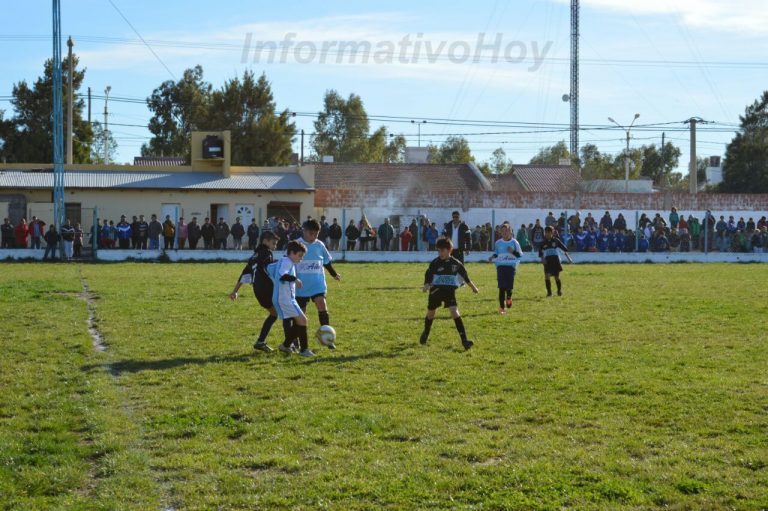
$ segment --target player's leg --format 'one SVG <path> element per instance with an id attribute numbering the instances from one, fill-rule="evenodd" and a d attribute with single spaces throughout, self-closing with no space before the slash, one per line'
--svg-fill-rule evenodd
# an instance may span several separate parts
<path id="1" fill-rule="evenodd" d="M 547 296 L 550 297 L 552 296 L 551 281 L 551 276 L 549 273 L 545 273 L 545 285 L 547 292 Z"/>
<path id="2" fill-rule="evenodd" d="M 311 357 L 315 356 L 313 352 L 309 350 L 308 346 L 307 323 L 308 325 L 307 317 L 302 313 L 294 318 L 294 328 L 298 337 L 300 346 L 300 356 Z"/>
<path id="3" fill-rule="evenodd" d="M 449 306 L 449 310 L 454 321 L 456 329 L 459 334 L 463 347 L 468 350 L 474 345 L 473 341 L 469 340 L 467 337 L 463 321 L 460 315 L 457 305 L 453 305 Z"/>
<path id="4" fill-rule="evenodd" d="M 328 310 L 327 305 L 327 301 L 325 295 L 319 295 L 312 298 L 316 306 L 318 312 L 319 324 L 322 326 L 326 325 L 330 325 Z"/>
<path id="5" fill-rule="evenodd" d="M 498 290 L 499 314 L 505 314 L 505 290 L 500 286 Z"/>
<path id="6" fill-rule="evenodd" d="M 422 333 L 420 337 L 420 344 L 425 345 L 427 342 L 432 325 L 435 315 L 436 307 L 431 309 L 431 305 L 428 305 L 427 313 L 424 322 L 424 328 Z"/>
<path id="7" fill-rule="evenodd" d="M 512 294 L 514 287 L 514 282 L 516 274 L 516 268 L 512 267 L 509 271 L 510 272 L 509 281 L 507 284 L 508 287 L 505 291 L 506 297 L 506 301 L 505 299 L 507 309 L 511 308 L 512 304 Z"/>
<path id="8" fill-rule="evenodd" d="M 558 296 L 562 296 L 562 286 L 561 281 L 559 275 L 559 273 L 555 273 L 554 276 L 555 281 L 557 289 L 557 294 Z"/>
<path id="9" fill-rule="evenodd" d="M 267 345 L 266 340 L 273 324 L 277 321 L 277 313 L 273 305 L 268 308 L 269 314 L 265 319 L 258 337 L 254 345 L 254 349 L 255 349 L 267 352 L 271 352 L 272 348 Z"/>

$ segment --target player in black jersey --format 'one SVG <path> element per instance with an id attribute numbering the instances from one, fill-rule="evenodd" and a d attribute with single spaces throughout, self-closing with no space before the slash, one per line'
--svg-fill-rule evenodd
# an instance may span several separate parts
<path id="1" fill-rule="evenodd" d="M 551 283 L 550 278 L 554 276 L 557 287 L 557 292 L 558 296 L 562 296 L 562 287 L 559 275 L 563 269 L 561 264 L 560 255 L 561 250 L 569 262 L 573 262 L 564 244 L 559 239 L 553 238 L 554 230 L 551 225 L 545 228 L 544 240 L 539 249 L 538 253 L 544 267 L 545 283 L 548 298 L 552 296 Z"/>
<path id="2" fill-rule="evenodd" d="M 449 309 L 457 330 L 460 336 L 463 347 L 467 350 L 475 344 L 467 338 L 463 322 L 460 316 L 454 291 L 461 285 L 460 277 L 471 288 L 474 293 L 479 293 L 478 288 L 471 281 L 463 264 L 457 259 L 451 256 L 453 245 L 450 239 L 442 238 L 435 243 L 439 256 L 431 262 L 425 274 L 423 292 L 429 291 L 428 306 L 423 333 L 421 334 L 420 341 L 422 345 L 426 345 L 434 317 L 436 309 L 442 304 Z"/>
<path id="3" fill-rule="evenodd" d="M 230 296 L 233 301 L 238 298 L 238 291 L 243 284 L 252 284 L 253 290 L 257 300 L 261 306 L 270 312 L 264 321 L 258 338 L 254 345 L 254 349 L 270 353 L 273 349 L 267 345 L 266 340 L 272 326 L 277 319 L 277 314 L 272 302 L 273 284 L 266 271 L 268 265 L 275 261 L 272 252 L 276 247 L 278 238 L 272 231 L 265 231 L 261 237 L 261 241 L 251 258 L 247 262 Z"/>

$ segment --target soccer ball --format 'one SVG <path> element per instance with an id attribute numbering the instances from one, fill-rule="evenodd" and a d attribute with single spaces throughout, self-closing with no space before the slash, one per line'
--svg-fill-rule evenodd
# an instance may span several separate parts
<path id="1" fill-rule="evenodd" d="M 324 346 L 333 346 L 336 338 L 336 332 L 334 328 L 328 325 L 323 325 L 317 330 L 316 335 L 317 340 Z"/>

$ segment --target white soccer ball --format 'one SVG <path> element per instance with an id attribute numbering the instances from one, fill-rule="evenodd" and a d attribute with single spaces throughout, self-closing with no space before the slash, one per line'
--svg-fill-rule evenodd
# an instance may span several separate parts
<path id="1" fill-rule="evenodd" d="M 328 325 L 323 325 L 317 330 L 316 335 L 317 340 L 324 346 L 333 346 L 336 338 L 336 332 L 334 328 Z"/>

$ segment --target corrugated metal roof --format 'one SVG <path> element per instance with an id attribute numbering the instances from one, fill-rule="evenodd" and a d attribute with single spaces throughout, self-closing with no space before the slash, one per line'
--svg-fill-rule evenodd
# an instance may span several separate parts
<path id="1" fill-rule="evenodd" d="M 324 163 L 315 165 L 315 185 L 317 189 L 346 189 L 380 191 L 385 192 L 395 189 L 408 190 L 419 190 L 427 192 L 459 192 L 469 190 L 481 190 L 482 186 L 477 177 L 467 164 L 399 164 L 377 163 Z"/>
<path id="2" fill-rule="evenodd" d="M 527 192 L 542 192 L 571 191 L 575 190 L 580 183 L 581 179 L 577 171 L 570 166 L 536 165 L 513 165 L 513 174 L 520 182 Z"/>
<path id="3" fill-rule="evenodd" d="M 67 171 L 65 175 L 65 187 L 88 189 L 180 189 L 203 190 L 313 190 L 297 173 L 269 173 L 237 174 L 225 179 L 220 173 L 178 172 L 126 172 L 104 171 Z M 0 171 L 0 188 L 53 188 L 53 173 L 47 170 L 33 171 L 12 171 Z"/>
<path id="4" fill-rule="evenodd" d="M 165 166 L 178 166 L 185 165 L 186 161 L 185 158 L 177 157 L 164 157 L 148 156 L 142 157 L 134 157 L 134 166 L 150 167 Z"/>

